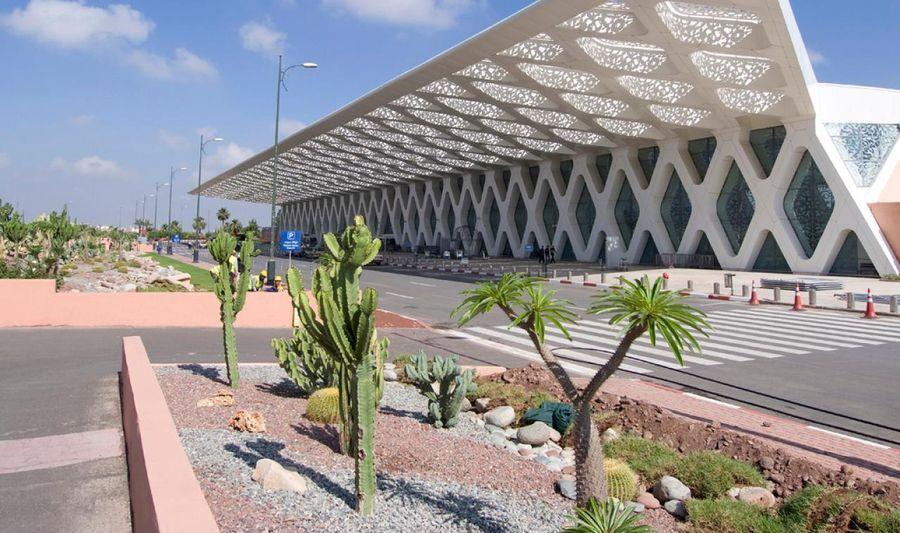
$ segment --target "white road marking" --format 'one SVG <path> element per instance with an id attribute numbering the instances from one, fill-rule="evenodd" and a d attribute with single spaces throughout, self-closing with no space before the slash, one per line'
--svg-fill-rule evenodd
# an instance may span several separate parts
<path id="1" fill-rule="evenodd" d="M 685 368 L 675 362 L 648 357 L 634 352 L 641 352 L 665 356 L 670 356 L 670 353 L 651 348 L 633 347 L 628 356 L 629 358 L 661 366 L 678 370 Z M 564 345 L 567 344 L 575 348 L 590 350 L 595 350 L 597 345 L 574 341 L 569 341 L 561 336 L 547 335 L 545 338 Z M 598 344 L 603 344 L 612 347 L 618 346 L 619 342 L 614 339 L 607 339 L 574 331 L 569 331 L 573 337 L 586 339 Z M 694 362 L 701 365 L 716 365 L 721 363 L 685 356 L 685 361 Z M 582 326 L 570 325 L 570 329 L 577 330 Z"/>
<path id="2" fill-rule="evenodd" d="M 501 352 L 510 354 L 525 359 L 534 361 L 543 362 L 542 358 L 536 354 L 515 348 L 470 334 L 462 330 L 455 330 L 453 334 L 464 337 L 468 340 L 485 346 Z M 595 370 L 568 362 L 562 361 L 560 363 L 563 368 L 581 375 L 592 376 L 597 372 Z"/>
<path id="3" fill-rule="evenodd" d="M 891 447 L 877 443 L 863 439 L 846 435 L 832 431 L 823 429 L 812 425 L 808 425 L 807 428 L 811 429 L 834 436 L 840 437 L 857 442 L 871 446 L 881 449 L 889 449 Z"/>
<path id="4" fill-rule="evenodd" d="M 837 348 L 806 342 L 795 342 L 781 339 L 796 339 L 793 335 L 780 334 L 768 330 L 762 329 L 757 330 L 751 327 L 740 325 L 734 325 L 727 322 L 726 319 L 716 319 L 711 316 L 707 319 L 714 327 L 713 336 L 721 339 L 723 337 L 733 337 L 737 339 L 741 339 L 758 342 L 762 339 L 768 349 L 780 351 L 786 351 L 782 348 L 771 346 L 776 344 L 786 346 L 790 346 L 807 350 L 824 351 L 832 351 Z"/>
<path id="5" fill-rule="evenodd" d="M 682 393 L 686 396 L 718 405 L 728 408 L 733 409 L 740 409 L 740 406 L 735 405 L 725 402 L 705 397 L 697 394 L 691 393 Z"/>
<path id="6" fill-rule="evenodd" d="M 810 327 L 823 327 L 833 331 L 845 331 L 858 334 L 866 333 L 879 336 L 878 338 L 889 339 L 895 341 L 900 341 L 900 330 L 897 326 L 879 325 L 858 318 L 846 320 L 842 320 L 814 316 L 816 315 L 804 314 L 803 316 L 791 315 L 785 315 L 783 311 L 775 313 L 779 318 L 786 317 L 796 322 L 811 325 Z M 770 316 L 771 314 L 764 311 L 754 311 L 742 311 L 743 313 L 752 314 L 755 316 Z"/>
<path id="7" fill-rule="evenodd" d="M 426 287 L 434 288 L 437 286 L 436 285 L 411 281 L 410 284 L 419 286 Z"/>
<path id="8" fill-rule="evenodd" d="M 589 321 L 584 321 L 581 323 L 568 326 L 574 330 L 580 330 L 591 333 L 596 335 L 589 335 L 586 333 L 581 333 L 571 332 L 573 336 L 614 345 L 618 344 L 618 334 L 617 332 L 584 325 L 584 323 L 593 324 Z M 634 342 L 632 349 L 668 358 L 674 357 L 671 351 L 667 349 L 654 347 L 646 340 Z M 721 363 L 700 357 L 683 354 L 684 361 L 707 366 Z M 737 356 L 732 356 L 725 354 L 719 354 L 720 358 L 738 361 L 746 361 L 750 359 Z M 603 335 L 612 339 L 597 336 L 597 335 Z M 675 363 L 675 368 L 682 368 Z"/>
<path id="9" fill-rule="evenodd" d="M 860 344 L 854 344 L 846 342 L 837 342 L 840 341 L 849 340 L 855 343 L 872 344 L 882 344 L 882 343 L 870 341 L 867 342 L 856 339 L 849 339 L 844 336 L 836 336 L 828 335 L 813 331 L 812 328 L 802 329 L 793 326 L 798 325 L 785 320 L 771 319 L 764 324 L 761 319 L 735 313 L 719 313 L 719 316 L 726 319 L 730 323 L 740 324 L 749 327 L 761 328 L 765 331 L 765 325 L 774 323 L 779 325 L 767 329 L 785 333 L 791 333 L 800 337 L 794 337 L 802 340 L 809 339 L 820 343 L 824 343 L 845 348 L 855 348 L 860 347 Z"/>
<path id="10" fill-rule="evenodd" d="M 385 295 L 386 294 L 398 297 L 405 299 L 414 299 L 414 297 L 395 293 L 393 292 L 385 291 Z"/>

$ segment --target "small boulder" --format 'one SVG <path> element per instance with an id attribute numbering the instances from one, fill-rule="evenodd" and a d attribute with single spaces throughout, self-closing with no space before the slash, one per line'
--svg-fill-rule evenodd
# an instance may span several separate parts
<path id="1" fill-rule="evenodd" d="M 235 401 L 233 391 L 226 389 L 220 389 L 216 395 L 211 397 L 202 399 L 197 402 L 196 406 L 199 407 L 228 406 L 234 405 Z"/>
<path id="2" fill-rule="evenodd" d="M 489 410 L 490 398 L 479 398 L 474 401 L 473 407 L 476 413 L 484 413 Z"/>
<path id="3" fill-rule="evenodd" d="M 260 433 L 266 431 L 266 424 L 262 413 L 255 411 L 251 411 L 239 410 L 232 418 L 229 426 L 238 431 L 253 433 Z"/>
<path id="4" fill-rule="evenodd" d="M 486 423 L 499 427 L 504 428 L 512 424 L 515 419 L 515 412 L 513 408 L 509 406 L 500 406 L 489 411 L 484 414 L 484 419 Z"/>
<path id="5" fill-rule="evenodd" d="M 636 501 L 644 506 L 648 509 L 657 509 L 661 507 L 660 501 L 651 494 L 647 492 L 643 492 L 637 497 Z"/>
<path id="6" fill-rule="evenodd" d="M 270 459 L 262 459 L 257 462 L 251 478 L 262 486 L 264 490 L 282 490 L 302 493 L 307 490 L 306 481 L 295 471 L 291 469 L 287 469 L 278 463 Z"/>
<path id="7" fill-rule="evenodd" d="M 671 476 L 664 476 L 653 488 L 653 495 L 661 502 L 667 502 L 671 500 L 680 500 L 682 501 L 691 499 L 691 492 L 689 488 L 676 478 Z"/>
<path id="8" fill-rule="evenodd" d="M 544 444 L 549 440 L 558 440 L 562 437 L 557 431 L 543 422 L 538 421 L 526 426 L 520 427 L 516 434 L 516 439 L 521 443 L 533 446 L 540 446 Z"/>
<path id="9" fill-rule="evenodd" d="M 466 398 L 464 397 L 461 403 L 460 410 L 462 412 L 468 412 L 472 410 L 472 405 L 470 401 Z"/>
<path id="10" fill-rule="evenodd" d="M 576 482 L 573 480 L 565 479 L 561 479 L 556 481 L 556 488 L 562 496 L 571 500 L 575 500 L 577 496 Z"/>
<path id="11" fill-rule="evenodd" d="M 687 516 L 687 509 L 683 501 L 679 500 L 668 500 L 664 505 L 665 510 L 677 518 L 684 520 Z"/>
<path id="12" fill-rule="evenodd" d="M 776 503 L 775 496 L 767 489 L 760 487 L 742 487 L 739 492 L 737 498 L 740 501 L 768 509 L 774 507 Z"/>
<path id="13" fill-rule="evenodd" d="M 624 503 L 624 507 L 631 510 L 633 513 L 640 514 L 644 512 L 646 508 L 644 505 L 638 502 L 633 502 L 629 501 Z"/>
<path id="14" fill-rule="evenodd" d="M 383 364 L 383 372 L 384 380 L 388 382 L 395 382 L 399 380 L 398 375 L 396 371 L 396 366 L 392 363 L 387 363 L 387 362 Z"/>
<path id="15" fill-rule="evenodd" d="M 775 466 L 775 460 L 770 457 L 762 457 L 758 462 L 759 467 L 763 470 L 772 470 Z"/>
<path id="16" fill-rule="evenodd" d="M 608 428 L 601 434 L 601 439 L 603 443 L 607 443 L 616 440 L 620 437 L 619 433 L 613 428 Z"/>

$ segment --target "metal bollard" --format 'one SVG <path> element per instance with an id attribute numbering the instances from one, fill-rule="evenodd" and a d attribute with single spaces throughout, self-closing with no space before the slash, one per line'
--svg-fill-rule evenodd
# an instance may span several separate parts
<path id="1" fill-rule="evenodd" d="M 663 286 L 663 290 L 668 290 L 669 282 L 668 278 L 664 277 L 663 278 L 662 284 Z"/>
<path id="2" fill-rule="evenodd" d="M 776 286 L 773 290 L 773 298 L 775 302 L 780 302 L 781 300 L 781 288 Z"/>
<path id="3" fill-rule="evenodd" d="M 589 282 L 589 274 L 585 272 L 584 274 L 583 272 L 583 282 L 585 283 Z"/>
<path id="4" fill-rule="evenodd" d="M 897 313 L 898 311 L 898 297 L 896 296 L 891 296 L 889 302 L 889 308 L 891 313 Z"/>
<path id="5" fill-rule="evenodd" d="M 606 284 L 607 282 L 607 276 L 606 272 L 601 272 L 600 276 L 601 276 L 600 280 L 601 284 Z"/>
<path id="6" fill-rule="evenodd" d="M 718 295 L 721 293 L 721 287 L 719 282 L 714 282 L 713 287 L 713 294 Z"/>
<path id="7" fill-rule="evenodd" d="M 552 272 L 552 277 L 555 278 L 557 277 L 557 269 L 553 269 Z"/>
<path id="8" fill-rule="evenodd" d="M 847 309 L 851 310 L 855 309 L 855 298 L 854 293 L 850 292 L 845 293 Z"/>
<path id="9" fill-rule="evenodd" d="M 500 267 L 500 273 L 501 275 L 504 274 L 505 268 L 504 264 L 503 266 L 502 264 Z"/>
<path id="10" fill-rule="evenodd" d="M 688 280 L 687 283 L 687 290 L 689 291 L 693 291 L 694 287 L 694 285 L 693 280 Z"/>
<path id="11" fill-rule="evenodd" d="M 572 272 L 570 269 L 567 274 L 567 280 L 571 281 L 572 279 Z"/>
<path id="12" fill-rule="evenodd" d="M 816 306 L 817 304 L 817 292 L 816 290 L 812 288 L 808 290 L 808 305 L 811 306 Z"/>
<path id="13" fill-rule="evenodd" d="M 749 297 L 749 294 L 750 288 L 748 285 L 744 284 L 742 286 L 742 296 L 745 297 Z"/>

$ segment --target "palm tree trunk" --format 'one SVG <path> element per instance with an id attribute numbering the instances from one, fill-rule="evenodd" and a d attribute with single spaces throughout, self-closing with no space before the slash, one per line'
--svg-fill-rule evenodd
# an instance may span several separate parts
<path id="1" fill-rule="evenodd" d="M 575 450 L 576 472 L 577 506 L 584 508 L 592 498 L 600 502 L 605 501 L 608 497 L 607 486 L 604 467 L 604 455 L 599 433 L 592 419 L 592 411 L 590 399 L 584 398 L 577 409 L 575 424 Z"/>

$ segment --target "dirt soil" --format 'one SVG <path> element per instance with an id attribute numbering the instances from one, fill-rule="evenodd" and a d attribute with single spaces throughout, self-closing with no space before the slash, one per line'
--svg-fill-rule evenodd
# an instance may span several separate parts
<path id="1" fill-rule="evenodd" d="M 848 488 L 883 497 L 894 505 L 900 505 L 900 485 L 895 482 L 859 478 L 849 464 L 838 470 L 829 469 L 806 459 L 793 456 L 781 449 L 742 433 L 723 428 L 717 423 L 703 423 L 677 415 L 665 409 L 640 401 L 601 392 L 594 401 L 596 410 L 614 414 L 604 420 L 605 426 L 599 429 L 614 426 L 625 431 L 664 443 L 682 453 L 707 450 L 719 451 L 731 457 L 757 466 L 773 485 L 773 493 L 779 498 L 785 498 L 809 484 Z M 543 390 L 565 402 L 562 390 L 548 370 L 541 365 L 532 364 L 527 367 L 508 370 L 491 378 L 495 381 L 517 384 L 527 388 Z M 760 468 L 760 463 L 769 464 L 770 460 L 775 465 L 768 469 Z"/>

